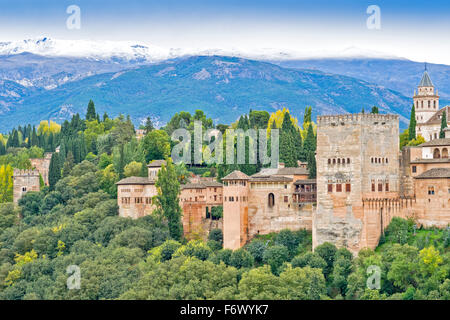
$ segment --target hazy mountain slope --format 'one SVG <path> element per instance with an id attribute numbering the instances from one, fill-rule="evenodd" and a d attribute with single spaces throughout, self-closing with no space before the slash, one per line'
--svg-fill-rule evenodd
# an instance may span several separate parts
<path id="1" fill-rule="evenodd" d="M 381 85 L 399 92 L 406 96 L 412 97 L 414 91 L 419 83 L 424 70 L 424 63 L 420 63 L 408 60 L 394 59 L 372 59 L 363 58 L 359 59 L 321 59 L 299 60 L 283 61 L 273 62 L 284 67 L 302 69 L 306 68 L 311 69 L 317 69 L 326 72 L 345 75 Z M 427 64 L 428 71 L 434 84 L 439 92 L 443 101 L 450 102 L 450 66 L 437 64 Z"/>
<path id="2" fill-rule="evenodd" d="M 286 69 L 273 64 L 237 58 L 214 56 L 200 56 L 165 62 L 157 65 L 143 66 L 131 70 L 96 75 L 64 84 L 52 90 L 41 91 L 29 96 L 3 112 L 0 122 L 0 131 L 4 131 L 20 123 L 29 122 L 36 123 L 40 120 L 49 118 L 59 120 L 68 118 L 75 112 L 83 113 L 90 98 L 94 100 L 100 113 L 107 111 L 110 115 L 129 114 L 136 123 L 148 116 L 156 117 L 165 122 L 177 111 L 184 110 L 192 112 L 199 107 L 218 122 L 232 122 L 241 114 L 253 109 L 264 109 L 270 111 L 286 106 L 297 116 L 301 116 L 306 105 L 313 106 L 315 114 L 332 114 L 350 112 L 360 112 L 363 107 L 367 110 L 374 105 L 379 106 L 382 112 L 392 112 L 408 117 L 411 103 L 410 99 L 392 90 L 350 77 L 324 73 L 319 71 Z M 407 118 L 401 117 L 402 125 L 406 124 Z"/>

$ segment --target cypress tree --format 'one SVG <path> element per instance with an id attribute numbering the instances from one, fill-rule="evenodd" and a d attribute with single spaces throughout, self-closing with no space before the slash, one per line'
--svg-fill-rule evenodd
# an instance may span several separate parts
<path id="1" fill-rule="evenodd" d="M 50 163 L 49 168 L 49 182 L 50 190 L 54 190 L 56 184 L 61 177 L 61 166 L 60 162 L 59 155 L 58 153 L 53 153 Z"/>
<path id="2" fill-rule="evenodd" d="M 86 120 L 91 121 L 96 119 L 97 117 L 95 109 L 95 107 L 94 103 L 91 99 L 88 104 L 88 106 L 86 116 Z"/>
<path id="3" fill-rule="evenodd" d="M 7 154 L 6 153 L 6 148 L 2 141 L 0 141 L 0 156 L 3 155 Z"/>
<path id="4" fill-rule="evenodd" d="M 72 152 L 68 151 L 70 152 L 68 153 L 65 161 L 64 164 L 62 172 L 63 177 L 65 177 L 69 175 L 71 171 L 74 166 L 74 157 L 72 153 Z"/>
<path id="5" fill-rule="evenodd" d="M 441 127 L 439 137 L 442 138 L 440 139 L 445 138 L 445 133 L 444 131 L 447 127 L 447 118 L 446 113 L 447 107 L 443 109 L 443 111 L 441 121 Z"/>
<path id="6" fill-rule="evenodd" d="M 308 163 L 307 167 L 309 171 L 309 178 L 311 179 L 315 179 L 316 177 L 316 165 L 315 152 L 311 151 L 308 153 L 308 157 L 307 161 Z"/>
<path id="7" fill-rule="evenodd" d="M 416 123 L 415 108 L 414 103 L 412 106 L 410 119 L 409 128 L 409 139 L 410 141 L 416 138 Z"/>
<path id="8" fill-rule="evenodd" d="M 165 218 L 168 223 L 169 231 L 171 238 L 178 241 L 180 240 L 183 234 L 183 227 L 181 219 L 182 211 L 179 204 L 180 184 L 178 181 L 176 171 L 172 162 L 169 158 L 167 161 L 167 165 L 162 167 L 158 174 L 158 178 L 156 182 L 156 186 L 159 194 L 156 197 L 156 211 L 158 215 Z"/>
<path id="9" fill-rule="evenodd" d="M 295 151 L 295 146 L 294 142 L 296 138 L 296 131 L 297 131 L 291 121 L 289 112 L 285 112 L 279 136 L 279 143 L 280 161 L 284 163 L 286 167 L 297 167 L 297 156 L 298 154 L 296 149 Z"/>

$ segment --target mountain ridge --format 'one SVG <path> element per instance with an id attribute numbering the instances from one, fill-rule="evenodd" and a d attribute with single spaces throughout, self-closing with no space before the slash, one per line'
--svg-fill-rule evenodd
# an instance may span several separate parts
<path id="1" fill-rule="evenodd" d="M 367 110 L 376 104 L 384 112 L 400 114 L 401 124 L 404 128 L 408 121 L 407 117 L 411 104 L 410 99 L 393 90 L 362 80 L 315 70 L 297 70 L 285 68 L 271 63 L 234 57 L 212 56 L 192 56 L 150 65 L 139 66 L 129 69 L 93 75 L 77 80 L 68 82 L 50 90 L 39 89 L 17 100 L 6 108 L 0 104 L 0 131 L 9 130 L 12 126 L 22 123 L 24 118 L 33 123 L 46 119 L 52 119 L 60 122 L 70 117 L 74 113 L 84 113 L 88 101 L 92 98 L 99 113 L 108 112 L 112 117 L 121 113 L 130 115 L 136 125 L 148 116 L 158 119 L 162 123 L 168 121 L 173 114 L 181 110 L 192 112 L 196 109 L 201 109 L 216 121 L 228 123 L 236 120 L 240 114 L 248 113 L 249 109 L 263 109 L 271 112 L 283 107 L 289 108 L 294 115 L 299 117 L 307 106 L 311 105 L 314 111 L 313 115 L 360 112 L 363 107 Z"/>

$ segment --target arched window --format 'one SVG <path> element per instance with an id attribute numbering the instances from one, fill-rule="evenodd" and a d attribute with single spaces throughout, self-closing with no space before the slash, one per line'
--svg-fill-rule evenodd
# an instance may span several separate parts
<path id="1" fill-rule="evenodd" d="M 342 163 L 341 162 L 340 158 L 338 158 L 337 161 L 338 164 Z"/>
<path id="2" fill-rule="evenodd" d="M 333 159 L 333 164 L 336 164 L 336 159 Z"/>
<path id="3" fill-rule="evenodd" d="M 442 158 L 448 158 L 449 157 L 448 154 L 448 150 L 449 149 L 446 148 L 442 149 Z"/>
<path id="4" fill-rule="evenodd" d="M 331 164 L 331 159 L 328 159 L 328 164 Z"/>
<path id="5" fill-rule="evenodd" d="M 269 193 L 268 198 L 268 207 L 271 208 L 274 206 L 275 202 L 274 195 L 273 193 Z"/>
<path id="6" fill-rule="evenodd" d="M 440 157 L 440 152 L 438 148 L 436 148 L 435 150 L 434 148 L 433 157 L 435 159 L 439 159 Z"/>
<path id="7" fill-rule="evenodd" d="M 350 158 L 347 158 L 347 164 L 350 164 Z"/>

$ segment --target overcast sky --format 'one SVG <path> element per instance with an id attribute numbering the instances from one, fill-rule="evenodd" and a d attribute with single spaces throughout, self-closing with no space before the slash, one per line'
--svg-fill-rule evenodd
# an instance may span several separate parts
<path id="1" fill-rule="evenodd" d="M 450 64 L 450 0 L 435 1 L 399 0 L 378 1 L 346 0 L 327 1 L 321 0 L 308 1 L 296 0 L 229 0 L 225 1 L 203 0 L 162 0 L 158 1 L 118 0 L 101 1 L 89 0 L 0 0 L 0 41 L 19 40 L 44 37 L 61 39 L 122 40 L 141 41 L 168 48 L 232 49 L 256 50 L 266 48 L 322 54 L 326 52 L 339 52 L 350 47 L 356 47 L 366 51 L 374 51 L 418 61 Z M 81 10 L 81 30 L 70 30 L 65 26 L 68 15 L 65 11 L 69 5 L 78 5 Z M 369 5 L 377 5 L 381 10 L 381 29 L 368 29 L 366 22 L 369 16 L 366 12 Z"/>

